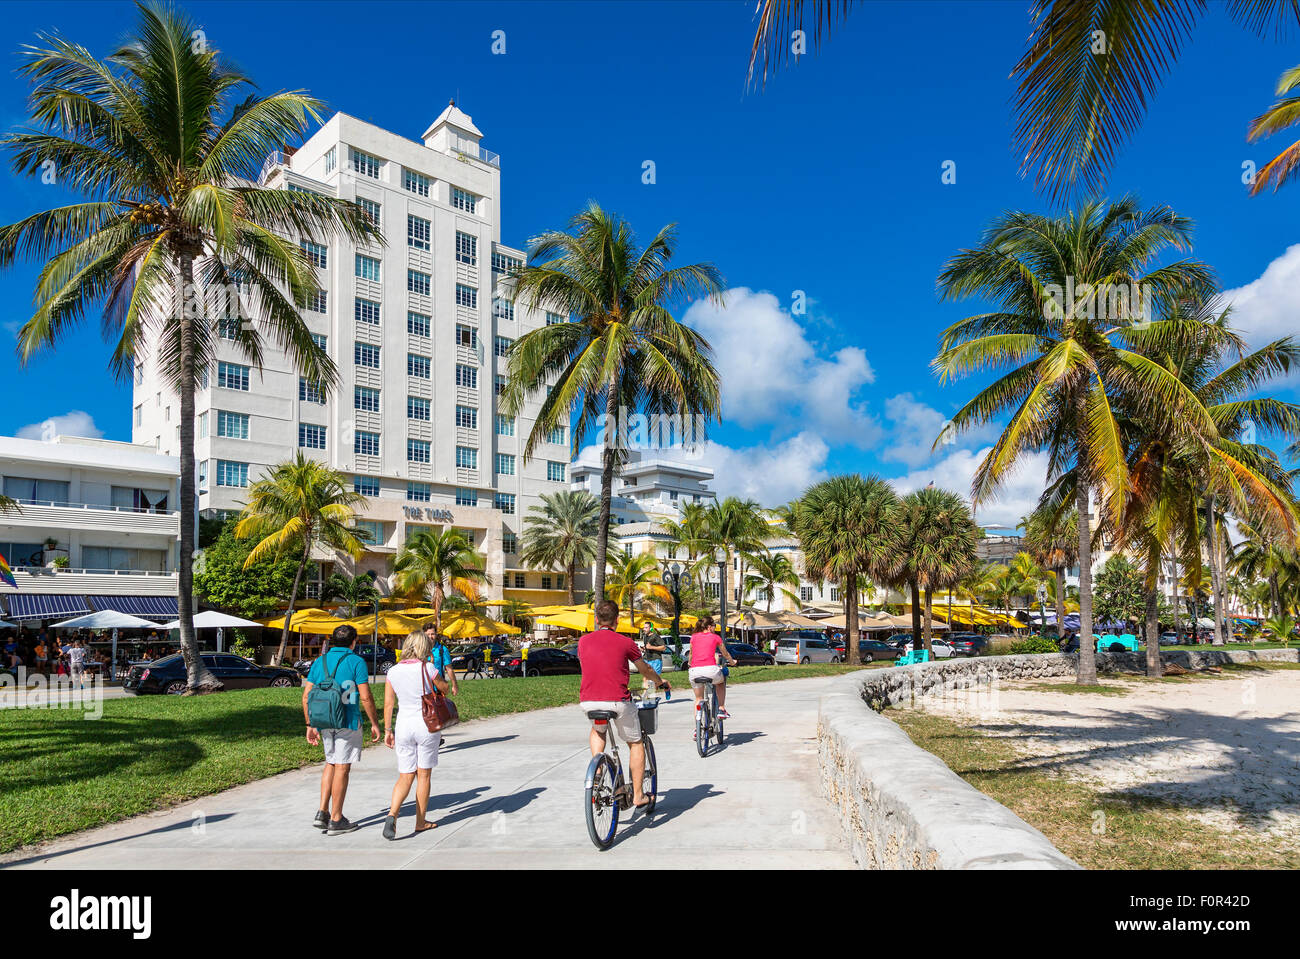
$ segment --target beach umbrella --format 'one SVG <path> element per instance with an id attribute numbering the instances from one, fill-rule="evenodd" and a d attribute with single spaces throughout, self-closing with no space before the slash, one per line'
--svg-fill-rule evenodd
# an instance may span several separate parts
<path id="1" fill-rule="evenodd" d="M 290 632 L 318 634 L 327 634 L 343 622 L 341 618 L 334 616 L 331 611 L 315 607 L 295 611 L 290 622 Z M 283 615 L 276 618 L 259 620 L 257 624 L 272 629 L 284 629 L 284 617 Z"/>
<path id="2" fill-rule="evenodd" d="M 196 614 L 193 618 L 194 629 L 213 628 L 217 629 L 216 644 L 218 652 L 224 651 L 224 627 L 260 627 L 261 623 L 213 610 L 209 610 Z M 180 619 L 162 625 L 163 630 L 178 630 L 180 626 Z"/>
<path id="3" fill-rule="evenodd" d="M 450 639 L 467 639 L 487 636 L 516 635 L 522 632 L 520 628 L 485 617 L 471 614 L 454 614 L 443 618 L 442 635 Z"/>
<path id="4" fill-rule="evenodd" d="M 378 615 L 377 633 L 381 635 L 400 635 L 404 636 L 421 627 L 428 616 L 409 616 L 393 611 L 381 611 Z M 362 634 L 371 634 L 376 631 L 376 615 L 372 613 L 359 615 L 343 622 L 350 625 Z"/>
<path id="5" fill-rule="evenodd" d="M 111 637 L 110 680 L 115 679 L 115 673 L 119 632 L 119 628 L 156 628 L 156 624 L 151 621 L 113 610 L 104 610 L 53 624 L 54 629 L 112 629 Z"/>

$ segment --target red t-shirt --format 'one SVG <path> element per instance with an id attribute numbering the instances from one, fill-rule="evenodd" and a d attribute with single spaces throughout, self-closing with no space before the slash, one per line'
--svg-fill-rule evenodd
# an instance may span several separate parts
<path id="1" fill-rule="evenodd" d="M 615 702 L 629 699 L 629 663 L 642 659 L 640 650 L 632 639 L 607 629 L 602 629 L 581 636 L 578 645 L 578 653 L 582 670 L 580 702 Z"/>
<path id="2" fill-rule="evenodd" d="M 691 636 L 690 664 L 691 668 L 717 665 L 716 654 L 721 650 L 725 651 L 725 644 L 719 635 L 715 633 L 696 633 Z"/>

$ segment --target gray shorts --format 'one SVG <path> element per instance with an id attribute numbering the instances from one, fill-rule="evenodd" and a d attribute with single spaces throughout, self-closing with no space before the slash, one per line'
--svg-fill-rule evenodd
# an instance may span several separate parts
<path id="1" fill-rule="evenodd" d="M 347 765 L 359 762 L 362 750 L 362 733 L 359 729 L 323 729 L 319 731 L 324 751 L 325 762 L 330 764 Z"/>

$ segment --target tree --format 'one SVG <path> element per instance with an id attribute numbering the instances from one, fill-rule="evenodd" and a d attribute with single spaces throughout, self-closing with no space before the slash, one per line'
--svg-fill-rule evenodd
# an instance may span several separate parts
<path id="1" fill-rule="evenodd" d="M 745 579 L 743 593 L 760 590 L 766 594 L 767 612 L 771 613 L 773 597 L 779 591 L 795 604 L 799 602 L 797 591 L 801 578 L 787 554 L 765 549 L 759 553 L 746 555 L 746 559 L 752 571 Z"/>
<path id="2" fill-rule="evenodd" d="M 1284 647 L 1288 647 L 1297 625 L 1296 620 L 1288 612 L 1271 617 L 1264 622 L 1264 626 L 1273 633 L 1275 637 Z"/>
<path id="3" fill-rule="evenodd" d="M 858 576 L 872 576 L 883 581 L 891 580 L 899 560 L 897 525 L 898 499 L 890 485 L 878 477 L 849 474 L 831 477 L 805 490 L 796 513 L 796 533 L 805 557 L 805 566 L 809 576 L 840 583 L 845 594 L 846 614 L 846 655 L 848 663 L 858 663 Z"/>
<path id="4" fill-rule="evenodd" d="M 565 570 L 568 604 L 575 605 L 575 577 L 578 567 L 589 567 L 595 557 L 599 503 L 587 490 L 564 490 L 553 494 L 541 494 L 542 505 L 530 506 L 524 521 L 521 560 L 530 567 L 557 568 Z"/>
<path id="5" fill-rule="evenodd" d="M 315 460 L 307 458 L 300 449 L 293 460 L 274 465 L 266 477 L 251 484 L 235 530 L 236 536 L 258 540 L 245 562 L 250 564 L 272 556 L 297 552 L 298 567 L 292 590 L 289 595 L 280 645 L 273 664 L 281 663 L 287 647 L 291 620 L 302 577 L 311 563 L 311 553 L 315 548 L 334 550 L 359 558 L 364 551 L 363 539 L 367 534 L 355 526 L 356 509 L 365 503 L 365 497 L 353 491 L 342 474 Z"/>
<path id="6" fill-rule="evenodd" d="M 685 550 L 688 568 L 696 569 L 696 558 L 710 550 L 709 531 L 709 519 L 707 507 L 701 503 L 692 502 L 683 505 L 680 510 L 680 520 L 661 520 L 660 528 L 668 538 L 674 551 Z"/>
<path id="7" fill-rule="evenodd" d="M 1090 494 L 1096 491 L 1099 507 L 1117 515 L 1128 480 L 1123 433 L 1114 406 L 1117 401 L 1144 411 L 1178 442 L 1205 444 L 1217 436 L 1214 423 L 1194 393 L 1164 366 L 1129 348 L 1131 335 L 1148 321 L 1152 307 L 1200 294 L 1212 286 L 1211 271 L 1198 261 L 1180 260 L 1147 271 L 1148 263 L 1170 249 L 1184 249 L 1190 241 L 1190 223 L 1164 207 L 1142 211 L 1131 197 L 1109 205 L 1097 200 L 1060 217 L 1014 212 L 998 217 L 977 249 L 963 250 L 944 267 L 938 282 L 945 299 L 979 296 L 994 300 L 994 310 L 959 321 L 944 331 L 934 367 L 942 380 L 995 369 L 1002 374 L 960 409 L 937 442 L 1010 412 L 1010 420 L 977 469 L 971 488 L 975 506 L 991 497 L 1026 455 L 1042 450 L 1049 454 L 1049 483 L 1072 469 L 1080 572 L 1080 640 L 1078 683 L 1097 684 L 1092 633 Z"/>
<path id="8" fill-rule="evenodd" d="M 87 197 L 86 201 L 40 212 L 0 229 L 0 267 L 10 267 L 19 256 L 45 262 L 35 290 L 36 311 L 18 332 L 20 362 L 65 340 L 97 306 L 106 338 L 116 339 L 109 364 L 118 376 L 130 377 L 134 364 L 153 358 L 179 399 L 180 479 L 179 610 L 181 645 L 192 694 L 220 685 L 199 657 L 192 623 L 195 513 L 194 398 L 198 376 L 214 355 L 219 326 L 229 337 L 228 345 L 260 369 L 268 339 L 302 375 L 328 385 L 337 372 L 297 311 L 318 288 L 313 269 L 300 248 L 300 238 L 324 241 L 339 233 L 358 243 L 383 238 L 355 203 L 306 191 L 267 190 L 254 185 L 264 157 L 298 138 L 319 115 L 319 102 L 297 91 L 244 97 L 252 81 L 226 64 L 206 43 L 195 42 L 196 23 L 162 6 L 139 6 L 136 34 L 105 58 L 58 36 L 40 35 L 41 46 L 26 48 L 21 72 L 32 82 L 31 111 L 34 129 L 0 138 L 13 157 L 14 172 L 35 177 L 55 170 L 60 184 Z"/>
<path id="9" fill-rule="evenodd" d="M 441 612 L 448 594 L 453 590 L 464 596 L 476 595 L 479 585 L 491 585 L 483 557 L 475 552 L 469 540 L 459 530 L 421 529 L 413 533 L 398 551 L 393 567 L 397 593 L 412 598 L 425 599 L 431 595 L 438 633 L 441 633 Z"/>
<path id="10" fill-rule="evenodd" d="M 706 512 L 707 525 L 706 540 L 708 547 L 704 552 L 701 568 L 713 561 L 713 550 L 720 548 L 725 552 L 725 568 L 736 589 L 736 597 L 741 596 L 746 575 L 746 556 L 759 552 L 765 548 L 764 540 L 771 535 L 771 529 L 764 516 L 764 512 L 757 502 L 729 496 L 720 502 L 711 503 Z"/>
<path id="11" fill-rule="evenodd" d="M 1023 543 L 1027 552 L 1042 566 L 1053 573 L 1057 635 L 1063 635 L 1065 615 L 1065 572 L 1077 562 L 1078 546 L 1077 534 L 1078 524 L 1077 507 L 1059 510 L 1041 506 L 1017 525 L 1024 531 Z"/>
<path id="12" fill-rule="evenodd" d="M 226 521 L 216 539 L 206 547 L 195 569 L 194 584 L 196 597 L 204 604 L 247 618 L 259 618 L 270 615 L 293 590 L 298 566 L 296 559 L 285 555 L 271 557 L 250 563 L 246 562 L 254 544 L 235 536 L 235 519 Z"/>
<path id="13" fill-rule="evenodd" d="M 1124 557 L 1116 555 L 1110 558 L 1102 568 L 1095 585 L 1096 612 L 1099 619 L 1105 622 L 1118 622 L 1141 621 L 1144 617 L 1146 603 L 1143 576 L 1141 570 Z"/>
<path id="14" fill-rule="evenodd" d="M 337 599 L 342 600 L 348 610 L 348 618 L 355 617 L 362 606 L 367 606 L 373 609 L 377 608 L 382 598 L 374 576 L 368 573 L 359 573 L 351 576 L 335 570 L 322 584 L 319 598 L 322 603 Z"/>
<path id="15" fill-rule="evenodd" d="M 611 599 L 621 607 L 626 600 L 631 624 L 635 626 L 635 616 L 636 600 L 638 596 L 652 597 L 662 603 L 671 602 L 671 594 L 661 583 L 658 563 L 652 551 L 629 556 L 619 549 L 609 553 L 608 591 Z"/>
<path id="16" fill-rule="evenodd" d="M 911 492 L 902 498 L 898 512 L 898 546 L 900 559 L 894 579 L 910 588 L 913 631 L 913 649 L 923 649 L 932 657 L 932 603 L 935 589 L 952 588 L 977 567 L 976 546 L 979 534 L 969 509 L 957 494 L 932 486 Z"/>
<path id="17" fill-rule="evenodd" d="M 675 225 L 666 226 L 641 250 L 627 222 L 592 203 L 570 221 L 571 233 L 549 231 L 531 242 L 528 263 L 515 277 L 517 299 L 525 306 L 571 317 L 571 322 L 550 324 L 525 334 L 512 345 L 507 356 L 507 384 L 500 400 L 503 414 L 517 416 L 530 396 L 546 393 L 524 448 L 525 459 L 557 428 L 569 427 L 575 458 L 591 428 L 601 429 L 602 476 L 595 562 L 594 596 L 604 599 L 613 477 L 629 441 L 623 424 L 632 416 L 666 417 L 679 428 L 691 423 L 693 441 L 702 440 L 694 428 L 716 418 L 720 408 L 718 381 L 709 344 L 699 333 L 675 320 L 670 309 L 685 300 L 706 296 L 720 302 L 723 286 L 721 274 L 711 263 L 668 268 L 676 247 Z"/>

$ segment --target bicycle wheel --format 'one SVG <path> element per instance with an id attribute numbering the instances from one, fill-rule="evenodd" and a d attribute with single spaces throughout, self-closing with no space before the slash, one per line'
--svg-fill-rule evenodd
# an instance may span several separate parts
<path id="1" fill-rule="evenodd" d="M 648 804 L 641 811 L 648 816 L 653 813 L 657 800 L 657 764 L 652 742 L 649 736 L 644 736 L 643 741 L 645 752 L 645 769 L 643 783 L 643 790 L 649 800 Z"/>
<path id="2" fill-rule="evenodd" d="M 706 757 L 709 748 L 710 728 L 707 719 L 708 707 L 706 703 L 696 711 L 696 733 L 695 738 L 697 750 L 700 757 Z"/>
<path id="3" fill-rule="evenodd" d="M 614 764 L 607 755 L 602 754 L 592 758 L 587 771 L 585 791 L 585 808 L 586 822 L 590 838 L 600 850 L 608 849 L 613 841 L 618 822 L 619 808 L 614 792 L 616 787 Z"/>
<path id="4" fill-rule="evenodd" d="M 711 687 L 712 703 L 712 713 L 714 717 L 715 733 L 717 743 L 721 746 L 724 741 L 724 722 L 719 713 L 717 702 L 716 686 Z"/>

